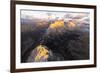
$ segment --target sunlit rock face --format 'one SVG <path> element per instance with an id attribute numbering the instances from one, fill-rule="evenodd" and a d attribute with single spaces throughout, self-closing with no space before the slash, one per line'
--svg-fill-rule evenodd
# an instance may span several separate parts
<path id="1" fill-rule="evenodd" d="M 66 26 L 64 24 L 64 20 L 56 20 L 55 22 L 51 23 L 46 32 L 46 35 L 52 34 L 50 35 L 54 36 L 52 35 L 56 36 L 54 35 L 59 35 L 63 34 L 66 30 Z"/>
<path id="2" fill-rule="evenodd" d="M 66 27 L 64 25 L 64 21 L 62 20 L 56 20 L 55 22 L 50 24 L 49 28 L 54 29 L 61 28 L 62 27 Z"/>
<path id="3" fill-rule="evenodd" d="M 49 56 L 49 53 L 48 55 L 49 51 L 47 47 L 42 45 L 38 45 L 32 52 L 28 59 L 28 62 L 38 62 L 42 61 L 40 62 L 46 61 L 47 61 L 47 60 Z"/>

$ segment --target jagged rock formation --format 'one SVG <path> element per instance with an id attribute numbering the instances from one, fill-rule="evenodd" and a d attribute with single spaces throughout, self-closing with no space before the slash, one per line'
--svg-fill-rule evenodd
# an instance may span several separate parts
<path id="1" fill-rule="evenodd" d="M 46 11 L 42 13 L 41 11 L 41 13 L 37 11 L 31 11 L 31 14 L 30 11 L 22 11 L 21 20 L 21 62 L 38 62 L 53 61 L 57 61 L 74 60 L 84 60 L 89 59 L 89 25 L 89 14 L 87 13 L 79 13 L 75 12 L 75 13 L 68 12 L 64 13 L 60 12 L 46 12 Z"/>
<path id="2" fill-rule="evenodd" d="M 57 61 L 72 60 L 78 60 L 89 59 L 89 40 L 88 36 L 89 38 L 89 34 L 86 30 L 86 32 L 82 29 L 76 29 L 75 25 L 70 27 L 68 27 L 69 26 L 71 25 L 69 23 L 67 27 L 66 26 L 64 25 L 64 21 L 60 20 L 59 22 L 57 19 L 57 21 L 51 24 L 45 33 L 42 37 L 41 41 L 39 42 L 43 45 L 45 46 L 42 48 L 46 49 L 41 52 L 45 51 L 46 52 L 47 50 L 47 54 L 44 54 L 44 57 L 46 56 L 46 59 L 42 60 L 40 59 L 43 59 L 43 57 L 39 58 L 38 61 Z M 34 51 L 36 50 L 35 48 L 31 54 L 31 57 L 33 54 L 33 57 L 35 52 Z M 32 58 L 34 59 L 31 58 L 30 60 L 32 61 L 33 60 L 33 61 L 38 62 L 34 60 L 36 57 Z M 42 55 L 38 53 L 39 56 L 43 56 Z M 48 59 L 47 57 L 48 55 Z"/>

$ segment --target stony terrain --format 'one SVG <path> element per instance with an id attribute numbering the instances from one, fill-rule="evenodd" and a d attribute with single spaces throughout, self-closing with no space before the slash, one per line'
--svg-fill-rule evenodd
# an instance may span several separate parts
<path id="1" fill-rule="evenodd" d="M 37 62 L 52 61 L 56 61 L 73 60 L 84 60 L 89 59 L 89 20 L 87 19 L 88 20 L 81 18 L 77 17 L 73 17 L 73 20 L 69 20 L 59 19 L 51 20 L 49 21 L 48 19 L 32 18 L 31 19 L 27 18 L 22 18 L 21 21 L 21 62 Z M 39 47 L 40 46 L 42 47 Z"/>

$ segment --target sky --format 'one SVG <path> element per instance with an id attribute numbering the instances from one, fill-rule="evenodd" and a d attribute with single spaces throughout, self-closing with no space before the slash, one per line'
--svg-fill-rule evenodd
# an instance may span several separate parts
<path id="1" fill-rule="evenodd" d="M 43 11 L 29 10 L 21 10 L 21 18 L 27 18 L 32 19 L 33 18 L 37 18 L 44 19 L 42 18 L 46 19 L 49 18 L 53 19 L 57 18 L 61 18 L 74 19 L 81 19 L 85 18 L 89 19 L 89 13 L 85 13 L 79 12 L 81 13 L 77 12 L 61 12 L 47 11 Z"/>

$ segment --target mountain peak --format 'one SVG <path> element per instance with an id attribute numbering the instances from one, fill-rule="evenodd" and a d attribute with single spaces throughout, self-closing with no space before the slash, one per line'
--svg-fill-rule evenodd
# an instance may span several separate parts
<path id="1" fill-rule="evenodd" d="M 64 21 L 62 20 L 56 20 L 55 22 L 50 24 L 49 28 L 53 29 L 61 27 L 66 27 L 64 25 Z"/>

